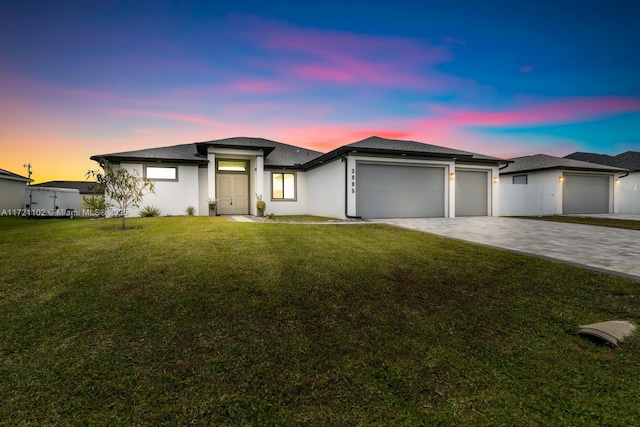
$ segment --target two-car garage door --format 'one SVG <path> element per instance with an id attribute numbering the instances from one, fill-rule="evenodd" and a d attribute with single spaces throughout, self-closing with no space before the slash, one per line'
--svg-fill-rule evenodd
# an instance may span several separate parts
<path id="1" fill-rule="evenodd" d="M 358 163 L 356 177 L 356 194 L 357 214 L 363 218 L 382 218 L 443 217 L 445 213 L 445 167 L 433 167 L 402 165 Z"/>

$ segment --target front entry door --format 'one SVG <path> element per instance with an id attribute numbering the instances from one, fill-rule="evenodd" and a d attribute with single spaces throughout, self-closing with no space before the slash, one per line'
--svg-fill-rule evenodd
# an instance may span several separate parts
<path id="1" fill-rule="evenodd" d="M 226 215 L 240 215 L 249 214 L 249 199 L 248 195 L 249 191 L 248 179 L 248 175 L 242 174 L 218 174 L 216 180 L 217 209 L 219 214 Z"/>

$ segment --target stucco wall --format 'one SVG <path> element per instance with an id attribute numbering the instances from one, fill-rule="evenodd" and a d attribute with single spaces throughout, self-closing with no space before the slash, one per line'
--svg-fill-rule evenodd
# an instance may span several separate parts
<path id="1" fill-rule="evenodd" d="M 345 219 L 345 166 L 342 161 L 337 160 L 332 162 L 325 164 L 320 167 L 307 171 L 307 193 L 309 196 L 307 202 L 307 214 L 314 215 Z"/>
<path id="2" fill-rule="evenodd" d="M 3 210 L 11 210 L 24 208 L 25 191 L 26 187 L 26 182 L 22 181 L 4 179 L 0 179 L 0 213 L 1 215 Z M 5 214 L 10 215 L 5 212 Z"/>
<path id="3" fill-rule="evenodd" d="M 614 211 L 616 213 L 631 214 L 640 214 L 640 172 L 633 172 L 627 176 L 619 179 L 618 183 L 615 186 Z"/>
<path id="4" fill-rule="evenodd" d="M 197 207 L 197 215 L 202 216 L 209 216 L 209 206 L 208 201 L 210 197 L 209 195 L 208 182 L 208 168 L 198 168 L 198 200 L 199 204 Z"/>
<path id="5" fill-rule="evenodd" d="M 155 187 L 155 194 L 149 194 L 145 195 L 139 209 L 130 208 L 126 216 L 138 216 L 141 209 L 147 206 L 153 206 L 159 209 L 161 216 L 170 215 L 185 215 L 185 211 L 188 206 L 192 206 L 196 208 L 196 212 L 200 212 L 199 205 L 199 201 L 198 166 L 184 165 L 178 165 L 178 181 L 154 181 Z M 132 164 L 122 163 L 121 166 L 132 172 L 136 169 L 142 178 L 143 175 L 143 164 Z M 149 166 L 157 166 L 160 165 L 156 163 Z"/>
<path id="6" fill-rule="evenodd" d="M 504 174 L 499 177 L 500 197 L 500 213 L 504 216 L 532 216 L 560 214 L 562 210 L 562 187 L 558 180 L 562 172 L 557 170 L 544 171 L 510 174 Z M 513 175 L 527 175 L 528 182 L 526 185 L 522 184 L 513 184 Z"/>

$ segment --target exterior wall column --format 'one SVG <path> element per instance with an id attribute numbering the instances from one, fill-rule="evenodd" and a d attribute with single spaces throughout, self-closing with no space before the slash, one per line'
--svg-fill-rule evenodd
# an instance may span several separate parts
<path id="1" fill-rule="evenodd" d="M 455 177 L 456 167 L 455 163 L 450 163 L 448 167 L 449 168 L 445 168 L 445 186 L 448 191 L 444 192 L 448 199 L 445 203 L 447 205 L 448 203 L 448 212 L 445 213 L 445 217 L 455 218 L 455 208 L 456 192 L 455 190 L 456 186 Z M 453 173 L 453 179 L 451 178 Z"/>
<path id="2" fill-rule="evenodd" d="M 263 201 L 269 199 L 269 194 L 266 194 L 265 190 L 264 179 L 264 155 L 258 155 L 255 159 L 254 184 L 255 192 L 254 196 L 250 195 L 249 200 L 253 200 L 253 203 L 251 203 L 249 210 L 252 215 L 256 215 L 258 214 L 256 205 L 257 199 L 256 195 L 262 195 Z"/>
<path id="3" fill-rule="evenodd" d="M 500 185 L 499 168 L 492 168 L 491 172 L 490 183 L 490 208 L 491 209 L 490 216 L 500 216 Z"/>
<path id="4" fill-rule="evenodd" d="M 207 158 L 209 160 L 207 177 L 208 185 L 208 199 L 213 199 L 217 197 L 216 194 L 216 158 L 214 153 L 208 152 Z"/>
<path id="5" fill-rule="evenodd" d="M 346 160 L 347 164 L 347 175 L 346 190 L 346 196 L 344 199 L 346 203 L 345 212 L 350 216 L 357 216 L 356 202 L 356 198 L 357 186 L 356 177 L 357 171 L 356 160 L 353 156 L 349 155 Z"/>

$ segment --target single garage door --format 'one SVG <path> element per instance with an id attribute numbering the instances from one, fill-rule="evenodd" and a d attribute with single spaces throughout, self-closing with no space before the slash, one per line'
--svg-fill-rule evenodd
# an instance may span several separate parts
<path id="1" fill-rule="evenodd" d="M 488 171 L 466 171 L 456 170 L 455 175 L 455 179 L 456 191 L 455 216 L 488 216 Z"/>
<path id="2" fill-rule="evenodd" d="M 609 198 L 610 176 L 592 175 L 565 174 L 563 186 L 563 214 L 586 214 L 609 213 Z"/>
<path id="3" fill-rule="evenodd" d="M 445 170 L 441 167 L 433 167 L 358 163 L 356 177 L 356 192 L 357 214 L 363 218 L 438 217 L 443 217 L 445 212 Z"/>

